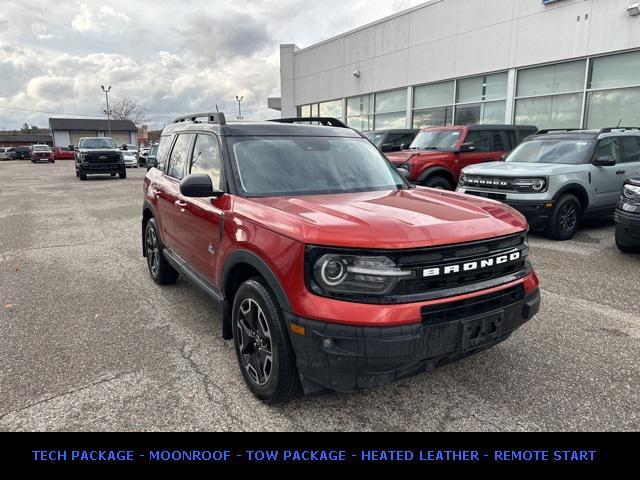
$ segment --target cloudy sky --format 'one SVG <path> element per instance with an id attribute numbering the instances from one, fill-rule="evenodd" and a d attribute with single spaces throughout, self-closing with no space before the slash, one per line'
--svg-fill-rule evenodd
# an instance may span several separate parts
<path id="1" fill-rule="evenodd" d="M 422 0 L 325 0 L 318 2 L 298 0 L 0 0 L 0 129 L 16 128 L 25 123 L 47 126 L 49 117 L 64 114 L 98 117 L 103 98 L 100 85 L 113 85 L 112 97 L 129 96 L 144 106 L 148 113 L 145 123 L 158 126 L 179 114 L 214 109 L 216 104 L 224 111 L 236 111 L 235 95 L 244 95 L 243 109 L 247 118 L 268 118 L 277 113 L 266 109 L 266 97 L 279 95 L 279 43 L 294 43 L 304 47 L 422 2 Z"/>

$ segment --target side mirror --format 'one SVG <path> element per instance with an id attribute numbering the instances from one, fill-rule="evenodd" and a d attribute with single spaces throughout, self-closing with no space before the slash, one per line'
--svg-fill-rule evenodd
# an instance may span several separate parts
<path id="1" fill-rule="evenodd" d="M 126 144 L 122 144 L 121 147 L 121 149 L 125 151 L 129 149 L 128 148 Z"/>
<path id="2" fill-rule="evenodd" d="M 68 147 L 70 151 L 74 151 L 75 149 L 74 145 L 69 145 Z"/>
<path id="3" fill-rule="evenodd" d="M 410 183 L 412 183 L 411 174 L 406 168 L 400 167 L 397 170 L 403 177 L 406 180 Z"/>
<path id="4" fill-rule="evenodd" d="M 223 192 L 214 189 L 211 179 L 207 174 L 191 174 L 184 177 L 180 183 L 180 191 L 183 196 L 196 198 L 215 197 L 222 196 Z"/>
<path id="5" fill-rule="evenodd" d="M 596 166 L 603 167 L 610 166 L 614 166 L 616 165 L 616 161 L 613 157 L 606 155 L 604 156 L 598 157 L 593 160 L 592 164 Z"/>
<path id="6" fill-rule="evenodd" d="M 403 142 L 400 146 L 399 151 L 404 151 L 406 147 L 406 146 Z"/>
<path id="7" fill-rule="evenodd" d="M 459 151 L 461 153 L 465 153 L 474 152 L 475 150 L 475 146 L 474 142 L 466 142 L 461 145 Z"/>

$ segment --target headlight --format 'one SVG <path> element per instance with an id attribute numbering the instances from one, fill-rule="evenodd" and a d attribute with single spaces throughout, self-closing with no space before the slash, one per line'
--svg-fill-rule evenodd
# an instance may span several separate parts
<path id="1" fill-rule="evenodd" d="M 628 184 L 624 186 L 623 192 L 623 196 L 627 199 L 635 203 L 636 202 L 640 202 L 640 186 L 630 185 Z"/>
<path id="2" fill-rule="evenodd" d="M 543 178 L 523 178 L 521 179 L 515 179 L 511 184 L 516 190 L 521 192 L 538 193 L 546 192 L 548 185 L 547 179 Z"/>
<path id="3" fill-rule="evenodd" d="M 463 186 L 466 185 L 467 181 L 467 176 L 464 174 L 460 174 L 459 179 L 459 183 L 458 181 L 459 186 Z"/>
<path id="4" fill-rule="evenodd" d="M 391 259 L 383 256 L 367 256 L 329 253 L 315 257 L 311 265 L 313 282 L 311 286 L 316 293 L 329 295 L 336 294 L 346 294 L 383 295 L 390 292 L 400 280 L 414 276 L 414 272 L 400 269 Z"/>

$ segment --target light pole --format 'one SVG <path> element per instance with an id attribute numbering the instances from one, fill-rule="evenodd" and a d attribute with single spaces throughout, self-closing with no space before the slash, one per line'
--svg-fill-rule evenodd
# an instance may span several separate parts
<path id="1" fill-rule="evenodd" d="M 110 85 L 106 90 L 103 84 L 101 87 L 102 90 L 105 94 L 106 98 L 106 102 L 108 123 L 109 137 L 111 137 L 110 113 L 109 102 L 109 93 L 112 87 Z"/>
<path id="2" fill-rule="evenodd" d="M 241 112 L 241 102 L 243 101 L 244 97 L 242 96 L 236 96 L 236 100 L 238 103 L 238 120 L 242 120 L 243 118 Z"/>

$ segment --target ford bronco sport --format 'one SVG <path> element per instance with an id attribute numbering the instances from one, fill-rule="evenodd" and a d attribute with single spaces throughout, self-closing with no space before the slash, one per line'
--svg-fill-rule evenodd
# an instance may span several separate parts
<path id="1" fill-rule="evenodd" d="M 640 173 L 640 130 L 628 128 L 607 128 L 600 130 L 589 131 L 579 130 L 545 130 L 529 138 L 507 157 L 506 161 L 466 167 L 460 179 L 459 192 L 476 195 L 499 200 L 517 209 L 526 216 L 532 228 L 544 229 L 548 237 L 557 240 L 567 240 L 573 237 L 582 218 L 590 216 L 611 216 L 616 208 L 625 178 L 630 175 Z"/>
<path id="2" fill-rule="evenodd" d="M 479 163 L 498 161 L 528 136 L 536 133 L 538 128 L 531 126 L 495 125 L 471 125 L 469 126 L 437 127 L 424 128 L 417 136 L 407 151 L 387 154 L 388 159 L 397 166 L 407 170 L 413 183 L 428 187 L 449 190 L 454 190 L 457 185 L 460 172 L 464 167 Z"/>
<path id="3" fill-rule="evenodd" d="M 162 131 L 156 166 L 145 174 L 141 245 L 152 279 L 159 284 L 173 284 L 180 273 L 205 291 L 222 307 L 222 338 L 233 339 L 240 369 L 249 389 L 265 403 L 284 403 L 302 389 L 307 393 L 326 388 L 346 392 L 383 384 L 452 362 L 498 344 L 538 312 L 540 301 L 538 280 L 528 260 L 527 223 L 519 213 L 498 202 L 460 194 L 411 186 L 370 142 L 350 128 L 303 125 L 282 121 L 227 124 L 221 112 L 180 117 Z"/>
<path id="4" fill-rule="evenodd" d="M 80 139 L 78 145 L 75 155 L 75 160 L 76 176 L 82 180 L 86 180 L 88 174 L 111 174 L 112 177 L 118 174 L 121 179 L 126 179 L 126 168 L 123 153 L 113 139 L 108 137 L 86 137 Z"/>

